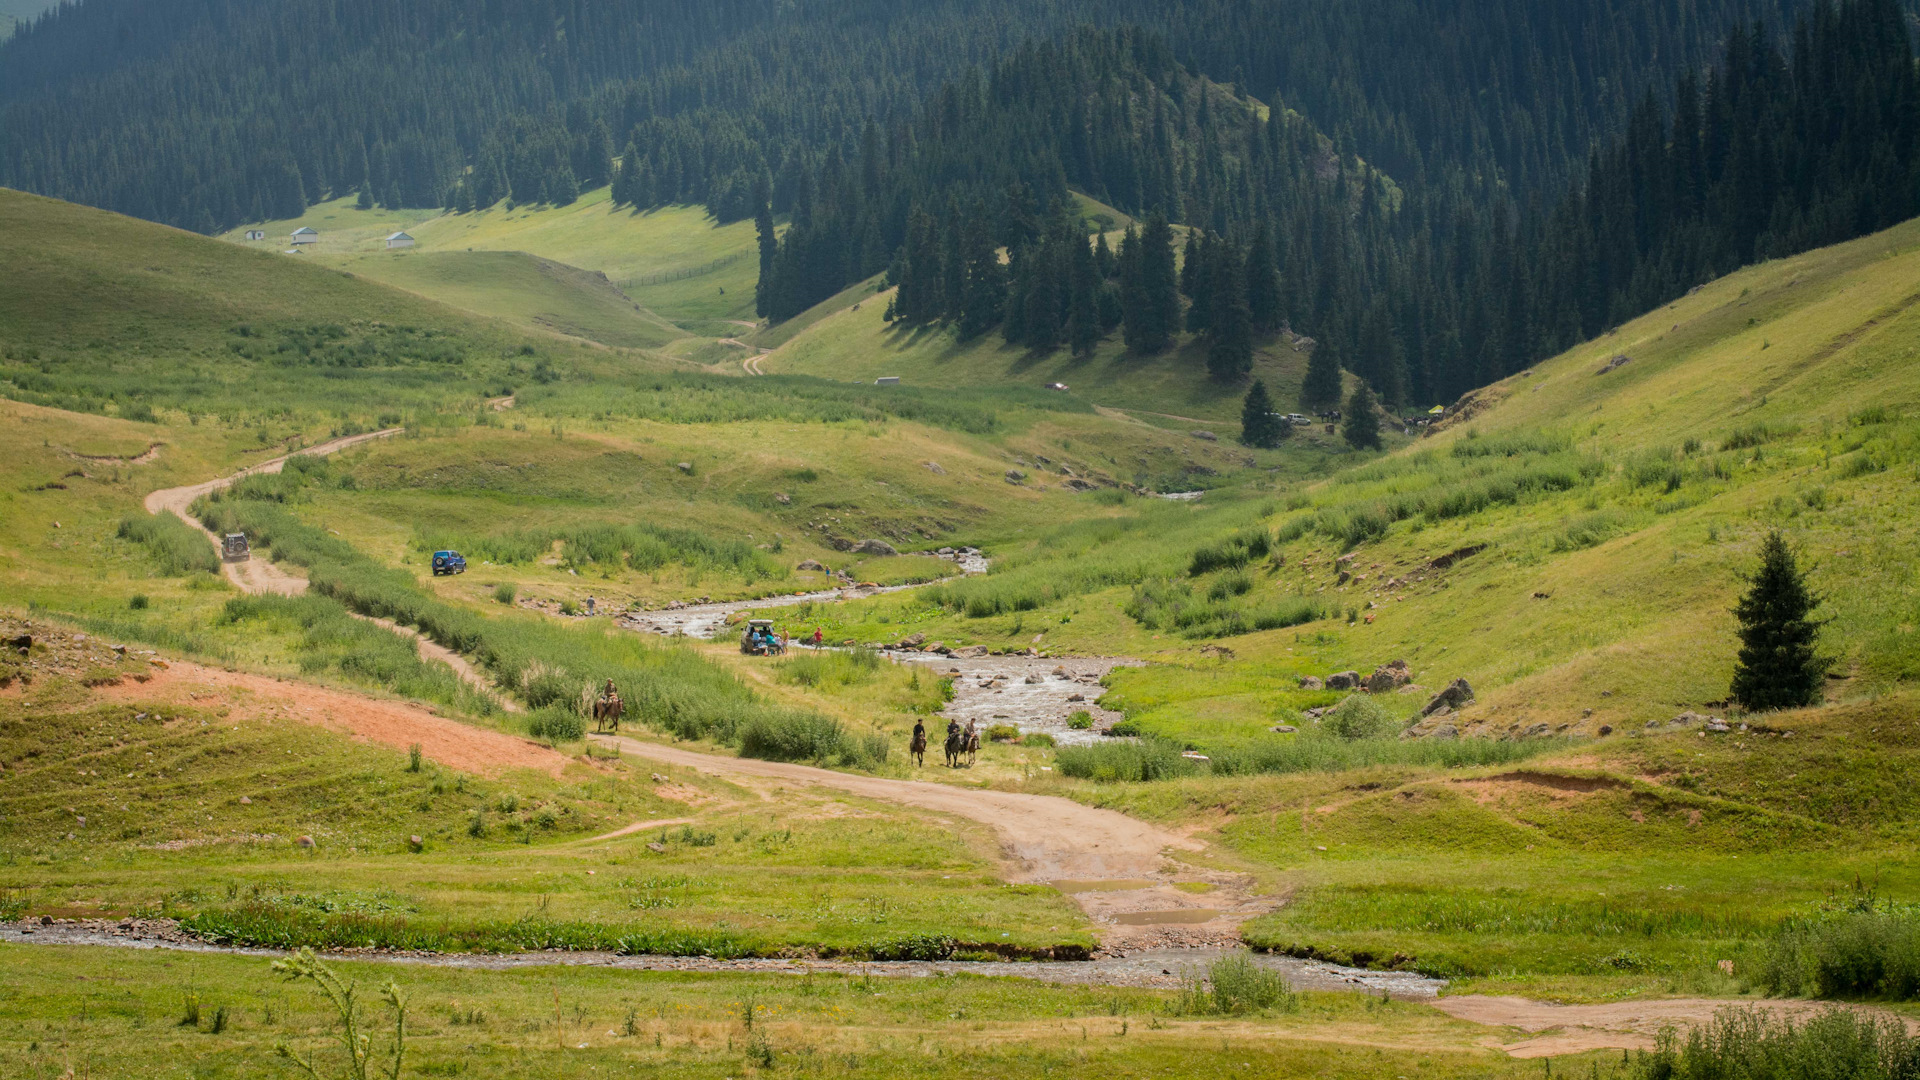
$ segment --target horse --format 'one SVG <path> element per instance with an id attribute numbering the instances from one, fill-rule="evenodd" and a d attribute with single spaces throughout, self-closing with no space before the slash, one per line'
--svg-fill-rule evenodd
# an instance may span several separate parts
<path id="1" fill-rule="evenodd" d="M 595 700 L 592 710 L 596 733 L 601 731 L 609 724 L 613 733 L 617 734 L 619 730 L 619 722 L 624 713 L 624 703 L 617 695 L 609 698 L 600 698 Z"/>
<path id="2" fill-rule="evenodd" d="M 916 724 L 910 745 L 910 753 L 917 767 L 924 767 L 924 756 L 927 746 L 927 737 L 923 726 Z"/>
<path id="3" fill-rule="evenodd" d="M 960 757 L 964 753 L 966 742 L 964 734 L 957 728 L 951 728 L 948 733 L 944 745 L 947 768 L 959 768 Z"/>

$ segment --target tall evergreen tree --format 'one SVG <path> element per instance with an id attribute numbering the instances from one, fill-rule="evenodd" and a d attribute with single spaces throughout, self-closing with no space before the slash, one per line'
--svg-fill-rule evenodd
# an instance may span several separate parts
<path id="1" fill-rule="evenodd" d="M 1180 322 L 1180 301 L 1171 228 L 1165 215 L 1155 210 L 1135 246 L 1138 251 L 1137 286 L 1137 304 L 1130 298 L 1126 305 L 1126 336 L 1130 347 L 1139 352 L 1151 354 L 1162 351 L 1170 345 Z"/>
<path id="2" fill-rule="evenodd" d="M 1207 360 L 1210 376 L 1222 382 L 1237 381 L 1251 371 L 1253 353 L 1251 324 L 1244 268 L 1241 258 L 1232 244 L 1218 240 L 1209 243 L 1209 340 Z"/>
<path id="3" fill-rule="evenodd" d="M 1243 400 L 1241 442 L 1247 446 L 1272 449 L 1278 446 L 1293 432 L 1291 423 L 1277 414 L 1263 381 L 1255 379 Z"/>
<path id="4" fill-rule="evenodd" d="M 1348 401 L 1343 418 L 1342 436 L 1349 446 L 1355 449 L 1380 449 L 1382 445 L 1376 399 L 1370 388 L 1363 379 L 1358 384 Z"/>
<path id="5" fill-rule="evenodd" d="M 1069 296 L 1066 335 L 1073 354 L 1077 356 L 1087 356 L 1093 352 L 1103 333 L 1098 305 L 1099 277 L 1093 249 L 1084 237 L 1076 234 L 1068 240 L 1069 256 Z"/>
<path id="6" fill-rule="evenodd" d="M 1310 412 L 1324 410 L 1339 404 L 1342 387 L 1342 359 L 1335 338 L 1328 336 L 1318 340 L 1309 354 L 1308 367 L 1301 387 L 1301 407 Z"/>
<path id="7" fill-rule="evenodd" d="M 779 248 L 774 219 L 770 205 L 762 200 L 756 212 L 756 229 L 759 253 L 759 276 L 756 288 L 756 314 L 762 318 L 768 317 L 775 308 L 772 293 L 776 283 L 775 268 Z"/>
<path id="8" fill-rule="evenodd" d="M 1256 230 L 1247 254 L 1245 270 L 1247 302 L 1251 330 L 1258 335 L 1269 335 L 1278 331 L 1285 322 L 1283 299 L 1280 290 L 1279 274 L 1270 224 L 1266 218 L 1262 218 Z"/>
<path id="9" fill-rule="evenodd" d="M 1821 684 L 1831 664 L 1815 653 L 1820 622 L 1811 616 L 1820 599 L 1809 591 L 1795 558 L 1780 532 L 1774 529 L 1762 540 L 1759 570 L 1748 579 L 1749 588 L 1734 609 L 1741 643 L 1732 680 L 1731 699 L 1752 712 L 1801 707 L 1818 702 Z"/>
<path id="10" fill-rule="evenodd" d="M 960 321 L 960 334 L 963 339 L 971 339 L 987 331 L 1001 321 L 1008 289 L 1007 270 L 993 241 L 989 220 L 982 207 L 976 205 L 975 212 L 969 215 L 965 238 L 967 275 L 964 303 Z"/>

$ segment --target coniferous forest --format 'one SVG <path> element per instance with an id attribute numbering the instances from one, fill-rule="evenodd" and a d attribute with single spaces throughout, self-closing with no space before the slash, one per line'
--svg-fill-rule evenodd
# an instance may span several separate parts
<path id="1" fill-rule="evenodd" d="M 1257 341 L 1285 327 L 1317 339 L 1305 405 L 1335 405 L 1341 368 L 1357 373 L 1393 408 L 1450 400 L 1739 265 L 1872 231 L 1913 214 L 1916 184 L 1912 28 L 1897 0 L 1724 0 L 1678 5 L 1642 0 L 1335 5 L 1119 0 L 917 4 L 493 0 L 489 4 L 88 0 L 46 13 L 0 49 L 0 183 L 209 232 L 355 193 L 363 206 L 475 208 L 501 203 L 566 203 L 603 184 L 621 205 L 705 204 L 721 222 L 759 217 L 763 239 L 760 313 L 777 321 L 882 270 L 901 286 L 894 315 L 1041 349 L 1088 350 L 1109 334 L 1151 353 L 1185 332 L 1203 336 L 1213 376 L 1241 378 Z M 1137 231 L 1097 246 L 1068 208 L 1068 192 L 1082 191 L 1142 219 Z M 1187 226 L 1177 282 L 1168 224 Z"/>

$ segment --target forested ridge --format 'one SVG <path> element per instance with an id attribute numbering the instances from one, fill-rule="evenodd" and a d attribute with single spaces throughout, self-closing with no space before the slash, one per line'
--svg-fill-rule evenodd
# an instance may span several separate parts
<path id="1" fill-rule="evenodd" d="M 1457 168 L 1474 183 L 1530 189 L 1576 171 L 1594 137 L 1620 125 L 1635 95 L 1708 58 L 1732 24 L 1761 17 L 1776 25 L 1805 0 L 1563 0 L 1389 0 L 1365 5 L 1244 0 L 1008 0 L 881 3 L 876 0 L 613 0 L 487 0 L 473 5 L 437 0 L 86 0 L 50 11 L 0 50 L 0 183 L 204 231 L 289 213 L 297 203 L 366 189 L 372 201 L 439 206 L 469 167 L 493 195 L 534 202 L 606 180 L 606 160 L 632 140 L 651 161 L 656 191 L 739 212 L 741 177 L 775 170 L 796 145 L 852 151 L 865 121 L 898 122 L 931 90 L 972 67 L 990 65 L 1027 38 L 1052 38 L 1077 25 L 1137 25 L 1159 31 L 1183 67 L 1261 98 L 1276 97 L 1305 113 L 1343 145 L 1409 182 Z"/>
<path id="2" fill-rule="evenodd" d="M 1678 4 L 1641 0 L 1388 0 L 1375 4 L 1112 0 L 614 2 L 291 0 L 87 0 L 52 11 L 0 50 L 0 182 L 210 232 L 246 220 L 295 216 L 317 199 L 357 192 L 362 205 L 479 207 L 501 202 L 564 203 L 607 183 L 617 204 L 705 203 L 720 220 L 761 219 L 761 313 L 779 321 L 882 269 L 901 287 L 893 315 L 1037 348 L 1086 350 L 1113 332 L 1145 353 L 1198 333 L 1215 377 L 1239 379 L 1257 339 L 1287 327 L 1318 339 L 1305 405 L 1330 404 L 1345 367 L 1394 408 L 1449 400 L 1746 262 L 1842 240 L 1915 212 L 1915 92 L 1909 21 L 1898 0 L 1715 0 Z M 1152 222 L 1115 245 L 1093 244 L 1066 205 L 1071 188 Z M 1171 264 L 1172 222 L 1195 230 L 1178 283 L 1156 268 Z"/>

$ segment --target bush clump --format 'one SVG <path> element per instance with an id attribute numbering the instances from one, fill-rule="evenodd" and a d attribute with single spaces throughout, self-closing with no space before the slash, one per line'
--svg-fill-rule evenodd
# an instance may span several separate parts
<path id="1" fill-rule="evenodd" d="M 771 711 L 762 710 L 748 720 L 739 732 L 740 756 L 781 761 L 808 761 L 847 766 L 874 767 L 885 764 L 890 747 L 885 735 L 877 731 L 857 736 L 835 719 L 816 713 L 789 710 Z"/>
<path id="2" fill-rule="evenodd" d="M 147 549 L 165 576 L 184 576 L 196 572 L 219 573 L 220 560 L 206 536 L 169 511 L 151 515 L 129 515 L 120 521 L 117 533 L 119 538 L 138 543 Z"/>
<path id="3" fill-rule="evenodd" d="M 1920 1077 L 1920 1043 L 1898 1018 L 1875 1016 L 1836 1007 L 1799 1023 L 1754 1009 L 1727 1008 L 1709 1026 L 1691 1028 L 1682 1042 L 1671 1028 L 1661 1032 L 1655 1050 L 1636 1056 L 1630 1075 L 1637 1080 L 1668 1080 L 1697 1077 L 1718 1080 L 1823 1080 L 1830 1077 L 1884 1078 L 1890 1080 Z"/>
<path id="4" fill-rule="evenodd" d="M 1407 725 L 1394 716 L 1372 696 L 1363 694 L 1352 694 L 1321 718 L 1321 730 L 1327 734 L 1349 741 L 1395 735 Z"/>
<path id="5" fill-rule="evenodd" d="M 1876 998 L 1904 1001 L 1920 998 L 1920 911 L 1879 906 L 1870 897 L 1853 909 L 1784 923 L 1769 944 L 1755 980 L 1770 993 L 1780 996 L 1830 998 Z"/>
<path id="6" fill-rule="evenodd" d="M 1168 740 L 1148 737 L 1136 742 L 1104 742 L 1090 746 L 1067 747 L 1059 750 L 1056 761 L 1059 771 L 1065 776 L 1102 782 L 1149 781 L 1199 775 L 1206 771 L 1206 763 L 1183 757 L 1181 745 Z"/>
<path id="7" fill-rule="evenodd" d="M 1192 975 L 1183 979 L 1179 1008 L 1182 1013 L 1204 1015 L 1232 1015 L 1270 1011 L 1292 1011 L 1298 1008 L 1299 996 L 1278 972 L 1255 964 L 1246 954 L 1235 954 L 1221 958 L 1210 965 L 1205 976 Z"/>
<path id="8" fill-rule="evenodd" d="M 585 738 L 585 724 L 582 715 L 568 708 L 553 706 L 537 709 L 528 714 L 527 729 L 529 735 L 538 739 L 546 739 L 556 742 L 574 742 Z"/>

